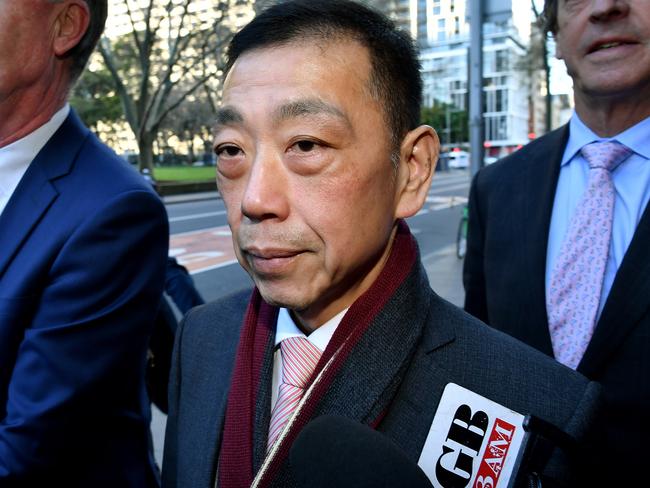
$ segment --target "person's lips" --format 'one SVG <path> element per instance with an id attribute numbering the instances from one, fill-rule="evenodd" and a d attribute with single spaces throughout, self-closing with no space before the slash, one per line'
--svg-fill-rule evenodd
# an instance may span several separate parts
<path id="1" fill-rule="evenodd" d="M 635 47 L 639 44 L 636 40 L 628 38 L 614 37 L 602 38 L 592 43 L 587 50 L 587 54 L 591 55 L 595 54 L 600 55 L 601 53 L 606 54 L 620 54 L 631 48 Z"/>
<path id="2" fill-rule="evenodd" d="M 295 262 L 296 259 L 304 252 L 303 250 L 272 247 L 259 248 L 259 247 L 243 249 L 247 259 L 255 271 L 262 274 L 276 274 L 284 271 Z"/>

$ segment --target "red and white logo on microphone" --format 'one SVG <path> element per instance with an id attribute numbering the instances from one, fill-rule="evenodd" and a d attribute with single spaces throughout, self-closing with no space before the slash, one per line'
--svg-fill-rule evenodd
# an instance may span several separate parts
<path id="1" fill-rule="evenodd" d="M 445 488 L 456 487 L 487 488 L 500 488 L 509 486 L 511 480 L 516 474 L 514 469 L 516 465 L 519 452 L 523 450 L 525 435 L 523 427 L 524 416 L 458 385 L 449 382 L 444 391 L 418 463 L 435 487 Z"/>

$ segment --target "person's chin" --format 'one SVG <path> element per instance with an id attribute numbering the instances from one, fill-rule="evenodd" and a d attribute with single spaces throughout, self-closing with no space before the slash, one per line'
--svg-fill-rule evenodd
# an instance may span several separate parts
<path id="1" fill-rule="evenodd" d="M 296 285 L 286 284 L 280 285 L 277 283 L 269 283 L 262 280 L 255 280 L 256 285 L 264 301 L 270 305 L 285 308 L 292 310 L 303 310 L 307 305 L 309 301 L 302 291 L 304 292 L 304 285 L 294 284 Z"/>

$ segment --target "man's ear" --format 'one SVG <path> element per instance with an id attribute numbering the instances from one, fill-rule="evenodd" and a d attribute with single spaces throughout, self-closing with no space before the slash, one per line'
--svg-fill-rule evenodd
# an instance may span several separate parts
<path id="1" fill-rule="evenodd" d="M 422 125 L 411 131 L 405 136 L 400 149 L 400 160 L 398 170 L 398 189 L 396 213 L 395 218 L 405 218 L 416 214 L 422 207 L 426 199 L 432 178 L 438 159 L 440 148 L 439 136 L 431 126 Z"/>
<path id="2" fill-rule="evenodd" d="M 84 0 L 71 0 L 63 3 L 55 21 L 55 25 L 53 45 L 55 55 L 60 57 L 63 56 L 72 49 L 80 42 L 87 30 L 90 22 L 90 15 L 88 6 Z"/>

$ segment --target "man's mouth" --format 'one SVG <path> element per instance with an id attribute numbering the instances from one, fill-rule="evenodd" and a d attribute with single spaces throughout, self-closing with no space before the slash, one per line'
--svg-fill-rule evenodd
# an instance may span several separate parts
<path id="1" fill-rule="evenodd" d="M 608 41 L 610 42 L 599 43 L 594 45 L 589 49 L 589 53 L 591 53 L 618 47 L 623 46 L 636 44 L 635 42 L 627 41 Z"/>
<path id="2" fill-rule="evenodd" d="M 601 50 L 619 46 L 623 44 L 624 43 L 617 42 L 613 42 L 611 43 L 607 43 L 597 47 L 596 50 Z"/>
<path id="3" fill-rule="evenodd" d="M 257 275 L 266 275 L 270 276 L 285 273 L 292 268 L 295 263 L 297 258 L 305 251 L 289 249 L 259 249 L 255 248 L 244 251 L 248 262 Z"/>

